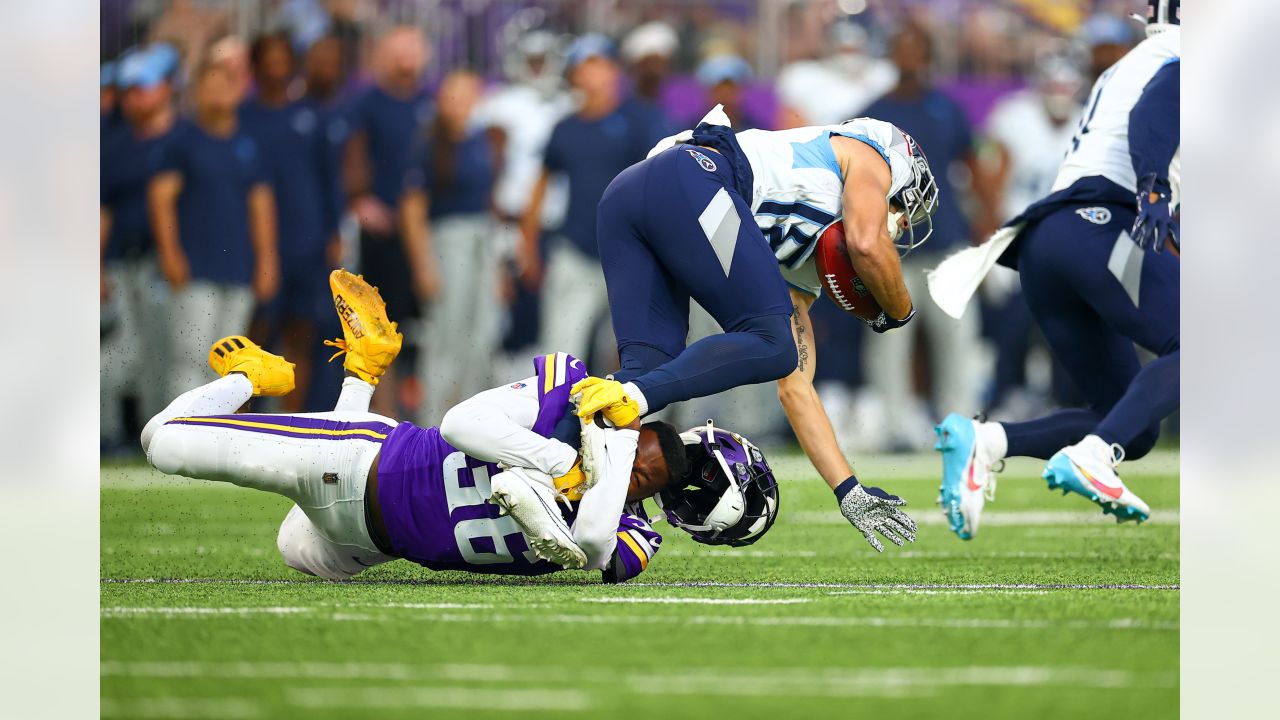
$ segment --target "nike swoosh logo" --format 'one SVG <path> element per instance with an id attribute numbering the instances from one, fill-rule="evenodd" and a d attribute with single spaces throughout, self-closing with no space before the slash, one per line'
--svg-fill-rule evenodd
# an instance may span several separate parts
<path id="1" fill-rule="evenodd" d="M 1123 493 L 1123 489 L 1112 487 L 1100 482 L 1087 472 L 1084 468 L 1072 461 L 1073 467 L 1091 483 L 1093 487 L 1104 495 L 1112 499 L 1118 499 Z"/>

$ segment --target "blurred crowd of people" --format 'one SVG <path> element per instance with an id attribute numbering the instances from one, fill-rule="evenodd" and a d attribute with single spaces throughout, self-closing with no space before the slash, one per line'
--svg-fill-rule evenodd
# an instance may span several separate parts
<path id="1" fill-rule="evenodd" d="M 905 450 L 925 448 L 936 407 L 1015 420 L 1067 401 L 1073 391 L 1054 373 L 1013 277 L 994 275 L 983 289 L 982 306 L 955 323 L 927 301 L 923 273 L 960 246 L 980 240 L 1049 188 L 1093 79 L 1140 38 L 1122 2 L 1078 3 L 1097 14 L 1055 15 L 1057 3 L 731 2 L 721 9 L 655 2 L 593 19 L 592 3 L 503 3 L 484 51 L 442 47 L 430 13 L 381 28 L 359 22 L 361 2 L 287 1 L 247 23 L 190 0 L 156 3 L 104 3 L 104 21 L 127 25 L 130 42 L 106 43 L 101 85 L 102 439 L 104 452 L 130 451 L 133 426 L 205 375 L 208 346 L 221 335 L 244 333 L 297 363 L 298 390 L 281 401 L 286 412 L 331 409 L 339 383 L 322 341 L 340 335 L 326 283 L 330 268 L 356 269 L 378 286 L 409 347 L 375 398 L 375 412 L 436 423 L 450 405 L 499 381 L 529 375 L 529 357 L 554 350 L 574 352 L 599 374 L 617 367 L 595 237 L 597 202 L 610 180 L 664 137 L 691 126 L 718 102 L 739 129 L 829 124 L 864 115 L 896 123 L 921 142 L 942 188 L 933 239 L 903 261 L 921 321 L 870 341 L 860 323 L 825 301 L 815 305 L 819 389 L 843 442 L 852 449 Z M 773 389 L 756 387 L 676 411 L 678 423 L 732 411 L 736 428 L 755 437 L 785 430 Z M 770 48 L 750 29 L 775 5 L 785 29 Z M 694 317 L 693 334 L 717 331 L 708 317 Z"/>

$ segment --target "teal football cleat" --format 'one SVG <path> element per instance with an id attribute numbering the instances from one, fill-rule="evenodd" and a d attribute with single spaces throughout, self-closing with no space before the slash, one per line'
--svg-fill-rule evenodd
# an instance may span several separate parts
<path id="1" fill-rule="evenodd" d="M 992 467 L 996 462 L 1000 462 L 982 440 L 982 435 L 978 431 L 978 422 L 952 413 L 934 428 L 938 438 L 934 448 L 942 453 L 943 475 L 939 499 L 951 530 L 964 540 L 970 540 L 977 534 L 985 501 L 994 500 L 996 480 Z"/>
<path id="2" fill-rule="evenodd" d="M 1133 521 L 1142 522 L 1149 518 L 1150 508 L 1143 500 L 1125 486 L 1115 469 L 1124 458 L 1123 448 L 1118 445 L 1109 445 L 1098 436 L 1090 435 L 1079 443 L 1062 449 L 1050 458 L 1043 473 L 1050 489 L 1061 489 L 1063 493 L 1074 492 L 1087 498 L 1102 507 L 1104 514 L 1116 515 L 1117 522 Z"/>

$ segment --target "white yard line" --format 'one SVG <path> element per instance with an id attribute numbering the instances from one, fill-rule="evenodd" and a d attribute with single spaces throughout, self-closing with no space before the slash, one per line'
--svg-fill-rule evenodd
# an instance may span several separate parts
<path id="1" fill-rule="evenodd" d="M 467 686 L 406 687 L 401 686 L 318 687 L 293 687 L 286 690 L 286 700 L 295 706 L 326 710 L 337 707 L 356 708 L 362 710 L 400 708 L 441 708 L 498 711 L 551 711 L 560 712 L 585 710 L 592 705 L 590 695 L 581 690 L 505 689 L 479 688 Z"/>
<path id="2" fill-rule="evenodd" d="M 1091 667 L 1018 666 L 922 667 L 815 667 L 773 666 L 766 669 L 710 666 L 665 667 L 660 673 L 601 668 L 599 672 L 585 672 L 579 667 L 484 664 L 411 665 L 400 663 L 326 662 L 194 662 L 180 661 L 104 662 L 100 665 L 101 676 L 164 679 L 205 678 L 278 681 L 302 681 L 467 682 L 466 694 L 455 687 L 386 685 L 378 688 L 290 687 L 286 696 L 290 703 L 307 707 L 460 707 L 508 710 L 527 709 L 582 709 L 590 704 L 590 693 L 621 691 L 636 695 L 671 694 L 844 697 L 872 694 L 929 694 L 940 688 L 964 686 L 1038 686 L 1061 685 L 1085 688 L 1176 687 L 1177 672 L 1141 672 Z M 538 683 L 548 677 L 572 677 L 581 688 L 557 691 L 514 688 L 488 689 L 483 686 Z M 367 703 L 360 692 L 381 698 Z"/>
<path id="3" fill-rule="evenodd" d="M 207 619 L 214 616 L 268 614 L 295 617 L 335 619 L 366 622 L 399 622 L 406 618 L 420 621 L 457 623 L 566 624 L 631 625 L 652 623 L 652 617 L 620 614 L 594 614 L 585 612 L 568 614 L 526 613 L 467 613 L 414 611 L 370 604 L 367 608 L 398 610 L 396 614 L 352 614 L 325 607 L 296 607 L 282 613 L 279 608 L 215 607 L 108 607 L 101 610 L 102 617 L 122 619 Z M 683 625 L 713 625 L 775 627 L 824 627 L 927 628 L 981 630 L 1032 630 L 1043 629 L 1138 630 L 1177 631 L 1179 623 L 1135 618 L 1115 618 L 1103 621 L 987 618 L 941 618 L 862 616 L 791 616 L 694 615 L 680 617 Z"/>
<path id="4" fill-rule="evenodd" d="M 769 605 L 798 604 L 811 602 L 811 598 L 783 598 L 775 599 L 753 598 L 692 598 L 670 597 L 587 597 L 579 598 L 579 602 L 594 603 L 653 604 L 698 604 L 721 605 Z"/>
<path id="5" fill-rule="evenodd" d="M 1050 526 L 1116 526 L 1115 518 L 1103 514 L 1100 509 L 1096 511 L 1004 511 L 996 509 L 990 509 L 982 514 L 982 527 L 1004 527 L 1008 526 L 1025 527 Z M 783 524 L 824 525 L 848 525 L 848 521 L 834 509 L 827 511 L 800 511 L 784 512 L 779 515 L 779 522 Z M 908 512 L 918 524 L 924 526 L 944 526 L 947 519 L 935 508 L 909 508 Z M 1153 510 L 1147 523 L 1161 525 L 1180 525 L 1179 510 Z"/>
<path id="6" fill-rule="evenodd" d="M 1145 591 L 1178 591 L 1181 587 L 1176 584 L 1123 584 L 1005 583 L 848 583 L 676 581 L 672 582 L 630 582 L 620 588 L 637 587 L 681 588 L 700 587 L 715 588 L 856 589 L 997 589 L 1094 590 Z M 462 587 L 478 587 L 494 584 L 518 584 L 550 588 L 574 588 L 588 584 L 548 583 L 539 585 L 535 583 L 496 583 L 479 581 L 472 583 L 434 583 L 415 580 L 356 580 L 324 583 L 311 580 L 275 580 L 232 578 L 101 578 L 101 584 L 146 584 L 277 585 L 321 586 L 334 585 L 407 586 L 432 585 L 452 585 Z"/>
<path id="7" fill-rule="evenodd" d="M 100 714 L 101 718 L 126 718 L 130 720 L 140 720 L 154 718 L 193 720 L 250 720 L 267 716 L 258 701 L 248 698 L 229 697 L 209 698 L 177 697 L 146 697 L 124 700 L 107 698 L 101 699 Z"/>

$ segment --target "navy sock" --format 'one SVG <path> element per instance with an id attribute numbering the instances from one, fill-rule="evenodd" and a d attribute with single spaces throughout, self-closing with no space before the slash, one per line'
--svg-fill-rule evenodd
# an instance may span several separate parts
<path id="1" fill-rule="evenodd" d="M 1095 430 L 1102 417 L 1098 412 L 1085 409 L 1064 409 L 1034 420 L 1015 423 L 1001 423 L 1007 437 L 1007 457 L 1031 457 L 1047 459 L 1063 447 L 1077 443 Z"/>
<path id="2" fill-rule="evenodd" d="M 1109 443 L 1118 443 L 1135 459 L 1149 450 L 1157 435 L 1160 421 L 1178 409 L 1180 401 L 1180 350 L 1154 360 L 1145 365 L 1131 383 L 1125 393 L 1097 427 L 1096 434 Z M 1138 447 L 1131 447 L 1139 438 Z"/>
<path id="3" fill-rule="evenodd" d="M 778 314 L 754 318 L 729 332 L 709 336 L 689 346 L 672 360 L 637 377 L 630 377 L 632 373 L 615 373 L 615 379 L 630 379 L 641 389 L 647 401 L 649 413 L 657 412 L 671 403 L 711 395 L 743 385 L 772 381 L 784 377 L 796 368 L 797 355 L 788 315 Z"/>

